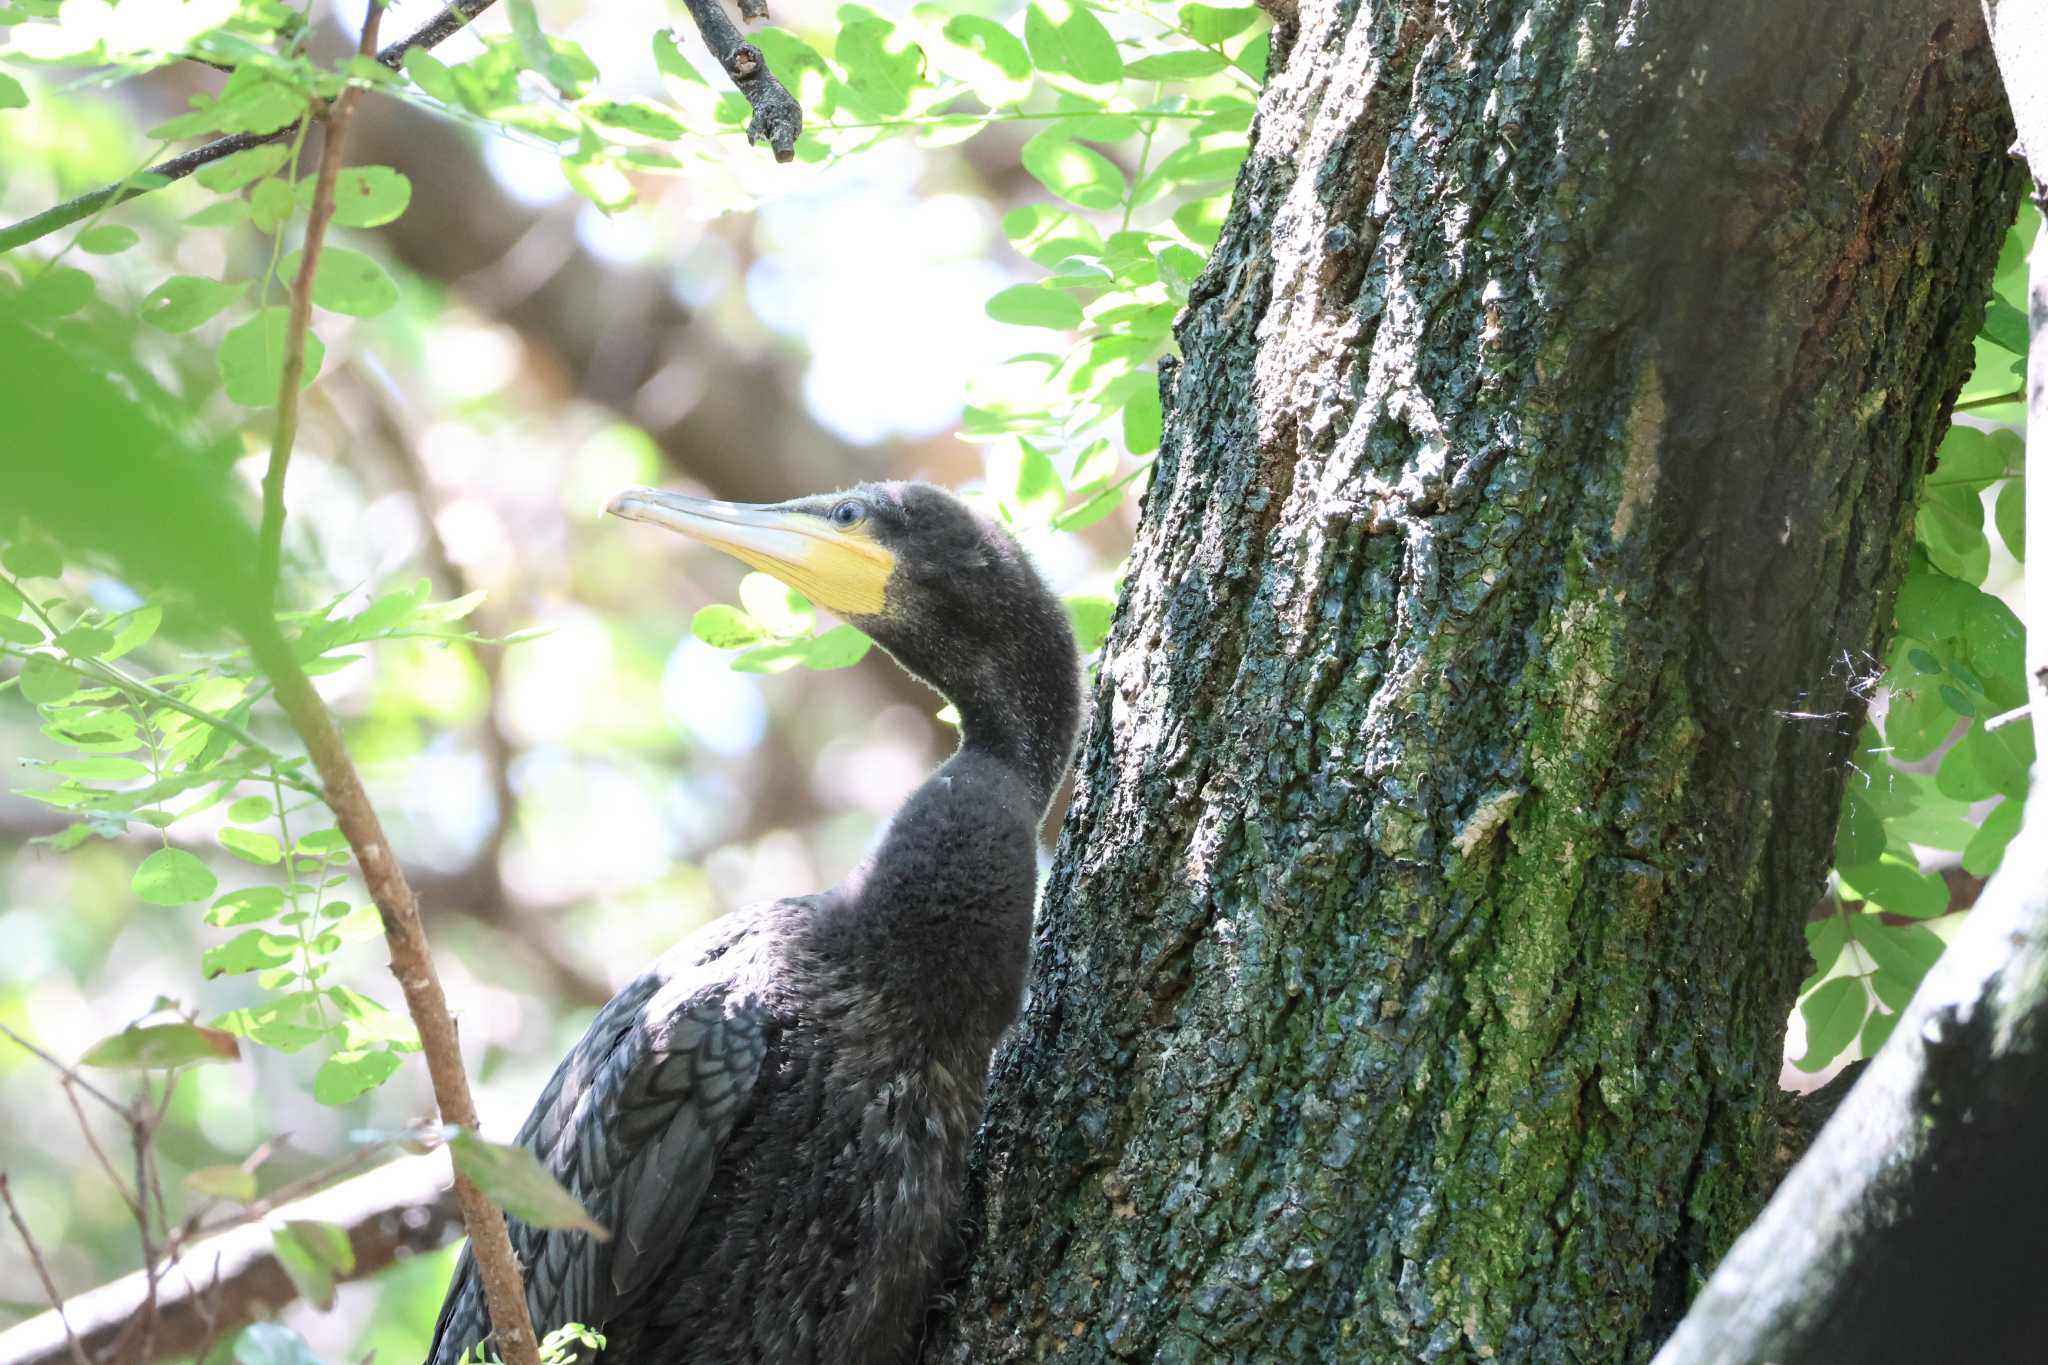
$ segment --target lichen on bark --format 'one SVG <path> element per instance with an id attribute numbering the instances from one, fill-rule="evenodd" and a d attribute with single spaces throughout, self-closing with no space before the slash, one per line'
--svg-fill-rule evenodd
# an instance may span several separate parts
<path id="1" fill-rule="evenodd" d="M 1784 6 L 1774 0 L 1525 0 L 1525 4 L 1310 3 L 1275 30 L 1274 67 L 1228 225 L 1177 329 L 1186 362 L 1163 382 L 1169 422 L 1101 675 L 1076 798 L 1043 901 L 1032 1002 L 995 1072 L 971 1267 L 927 1345 L 926 1360 L 1625 1360 L 1645 1358 L 1763 1193 L 1780 1044 L 1862 702 L 1854 680 L 1883 648 L 1918 484 L 1966 368 L 1989 269 L 2018 184 L 1982 19 L 1951 0 Z"/>

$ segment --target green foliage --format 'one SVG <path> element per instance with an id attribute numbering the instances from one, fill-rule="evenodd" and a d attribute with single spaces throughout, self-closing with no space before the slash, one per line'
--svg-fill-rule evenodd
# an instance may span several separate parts
<path id="1" fill-rule="evenodd" d="M 1880 1046 L 1942 948 L 1952 922 L 1948 882 L 1921 869 L 1916 847 L 1960 855 L 1961 870 L 1977 878 L 1993 874 L 2018 830 L 2034 753 L 2032 726 L 2011 714 L 2026 703 L 2022 622 L 1985 584 L 1992 562 L 1993 531 L 2013 559 L 2024 560 L 2023 434 L 2013 426 L 1986 427 L 1961 420 L 1947 432 L 1923 491 L 1910 566 L 1894 607 L 1897 632 L 1882 675 L 1883 729 L 1866 725 L 1859 739 L 1838 827 L 1831 912 L 1805 928 L 1815 970 L 1802 987 L 1799 1009 L 1807 1028 L 1807 1050 L 1794 1065 L 1818 1071 L 1853 1047 L 1866 1056 Z M 2024 420 L 2016 396 L 2028 342 L 2023 317 L 2027 256 L 2039 215 L 2027 205 L 2005 241 L 1972 375 L 1957 408 L 1975 422 Z"/>
<path id="2" fill-rule="evenodd" d="M 448 1142 L 456 1167 L 504 1211 L 536 1227 L 573 1229 L 605 1242 L 612 1234 L 591 1218 L 578 1199 L 556 1182 L 529 1149 L 515 1144 L 492 1143 L 465 1130 L 454 1131 Z"/>

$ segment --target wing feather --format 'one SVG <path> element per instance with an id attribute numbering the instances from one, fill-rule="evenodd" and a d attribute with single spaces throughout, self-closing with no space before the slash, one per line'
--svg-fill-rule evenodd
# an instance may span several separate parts
<path id="1" fill-rule="evenodd" d="M 722 1147 L 748 1105 L 768 1047 L 770 1008 L 760 989 L 773 941 L 768 914 L 741 911 L 686 941 L 607 1004 L 552 1076 L 516 1138 L 614 1234 L 611 1242 L 507 1220 L 514 1248 L 525 1270 L 528 1305 L 540 1335 L 571 1321 L 598 1327 L 669 1268 L 715 1172 Z M 488 1333 L 488 1318 L 471 1253 L 465 1246 L 442 1311 L 428 1365 L 451 1365 Z"/>

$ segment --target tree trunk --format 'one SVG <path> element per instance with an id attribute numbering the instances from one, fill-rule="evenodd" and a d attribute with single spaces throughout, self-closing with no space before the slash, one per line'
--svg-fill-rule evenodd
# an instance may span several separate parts
<path id="1" fill-rule="evenodd" d="M 1983 19 L 1965 0 L 1551 0 L 1513 5 L 1317 1 L 1278 21 L 1272 75 L 1229 223 L 1178 330 L 1186 364 L 1166 381 L 1169 422 L 1101 678 L 1076 801 L 1043 903 L 1033 999 L 995 1071 L 970 1272 L 927 1346 L 927 1360 L 1643 1360 L 1767 1191 L 1782 1040 L 1868 679 L 1886 642 L 1918 487 L 1968 363 L 1991 265 L 2020 181 Z"/>

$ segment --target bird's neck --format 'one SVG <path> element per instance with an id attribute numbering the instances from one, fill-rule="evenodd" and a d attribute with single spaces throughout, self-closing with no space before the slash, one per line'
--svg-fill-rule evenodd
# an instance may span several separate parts
<path id="1" fill-rule="evenodd" d="M 1080 706 L 1078 663 L 1071 648 L 1034 648 L 1031 641 L 986 654 L 967 674 L 940 688 L 960 714 L 961 752 L 993 759 L 1015 772 L 1035 798 L 1036 812 L 1042 816 L 1064 776 L 1072 753 Z"/>

